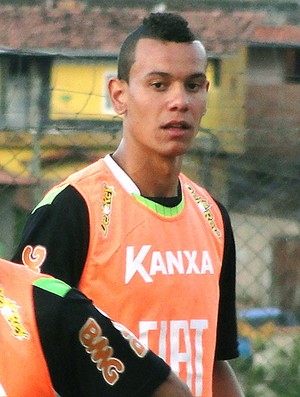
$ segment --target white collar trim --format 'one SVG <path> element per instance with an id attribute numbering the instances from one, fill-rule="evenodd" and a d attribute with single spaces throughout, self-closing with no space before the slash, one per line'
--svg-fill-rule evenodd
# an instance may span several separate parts
<path id="1" fill-rule="evenodd" d="M 123 169 L 118 165 L 110 154 L 108 154 L 104 157 L 104 161 L 111 171 L 116 179 L 117 179 L 124 189 L 130 194 L 134 194 L 141 195 L 141 194 L 138 188 L 131 178 L 127 175 Z"/>

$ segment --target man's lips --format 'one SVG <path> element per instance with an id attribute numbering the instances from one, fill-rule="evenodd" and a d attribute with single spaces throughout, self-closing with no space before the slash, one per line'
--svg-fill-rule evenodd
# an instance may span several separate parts
<path id="1" fill-rule="evenodd" d="M 161 128 L 166 129 L 173 129 L 186 130 L 191 128 L 191 125 L 185 121 L 169 121 L 161 126 Z"/>

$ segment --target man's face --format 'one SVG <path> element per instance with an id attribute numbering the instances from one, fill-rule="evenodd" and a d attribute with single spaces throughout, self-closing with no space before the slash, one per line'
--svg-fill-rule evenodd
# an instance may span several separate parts
<path id="1" fill-rule="evenodd" d="M 164 42 L 152 39 L 141 39 L 136 45 L 135 59 L 130 72 L 129 83 L 125 84 L 124 99 L 125 110 L 124 115 L 124 127 L 123 134 L 127 144 L 133 144 L 135 149 L 146 155 L 154 152 L 163 156 L 176 156 L 185 154 L 197 132 L 202 117 L 205 112 L 208 86 L 205 73 L 206 69 L 206 57 L 205 50 L 199 42 L 187 43 Z"/>

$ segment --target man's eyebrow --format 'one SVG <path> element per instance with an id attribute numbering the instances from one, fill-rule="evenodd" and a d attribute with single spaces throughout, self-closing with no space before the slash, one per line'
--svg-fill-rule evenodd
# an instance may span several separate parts
<path id="1" fill-rule="evenodd" d="M 145 76 L 148 77 L 160 76 L 163 77 L 169 77 L 170 75 L 169 73 L 160 71 L 154 71 L 150 72 Z"/>
<path id="2" fill-rule="evenodd" d="M 205 73 L 199 72 L 200 73 L 195 73 L 189 76 L 189 78 L 194 79 L 198 78 L 207 79 L 207 77 Z"/>
<path id="3" fill-rule="evenodd" d="M 171 75 L 170 73 L 159 71 L 154 71 L 150 72 L 145 76 L 150 78 L 153 77 L 157 76 L 166 77 L 170 77 Z M 187 79 L 194 79 L 199 78 L 206 79 L 207 77 L 205 73 L 199 72 L 200 73 L 195 73 L 191 75 L 187 76 Z"/>

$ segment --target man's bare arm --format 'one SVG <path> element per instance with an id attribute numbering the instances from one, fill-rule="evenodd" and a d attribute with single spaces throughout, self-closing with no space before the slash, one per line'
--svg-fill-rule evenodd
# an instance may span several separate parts
<path id="1" fill-rule="evenodd" d="M 168 377 L 165 381 L 165 382 L 160 385 L 152 395 L 152 397 L 193 397 L 193 396 L 187 385 L 172 371 L 171 371 Z"/>
<path id="2" fill-rule="evenodd" d="M 243 392 L 239 384 L 235 374 L 228 362 L 224 361 L 215 361 L 214 367 L 213 378 L 213 397 L 245 397 Z"/>

